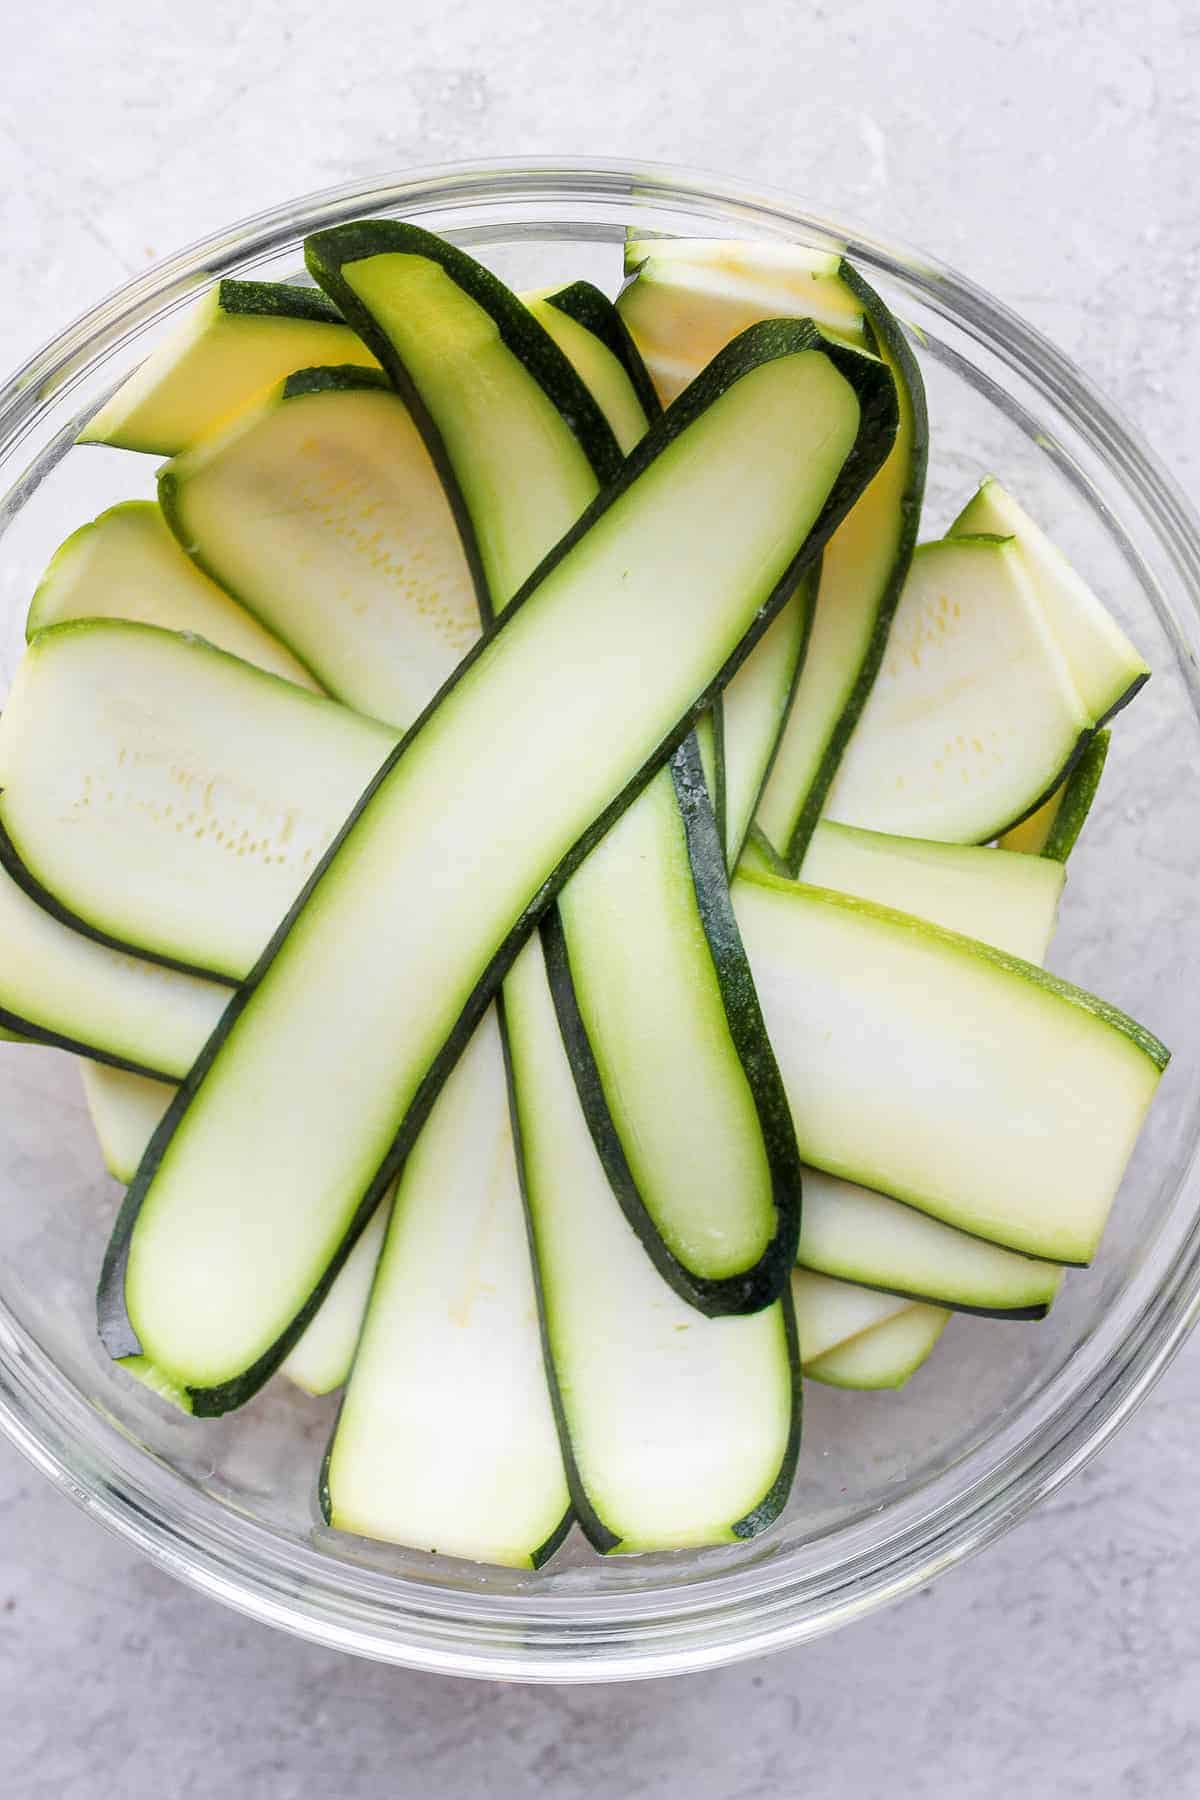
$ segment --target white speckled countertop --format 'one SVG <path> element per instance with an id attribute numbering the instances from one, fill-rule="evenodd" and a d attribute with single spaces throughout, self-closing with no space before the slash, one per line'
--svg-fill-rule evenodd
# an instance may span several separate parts
<path id="1" fill-rule="evenodd" d="M 169 8 L 143 0 L 6 0 L 6 62 L 0 88 L 0 364 L 9 367 L 105 290 L 182 243 L 289 194 L 406 164 L 488 154 L 575 152 L 663 158 L 771 180 L 823 209 L 920 243 L 965 269 L 1052 334 L 1133 417 L 1193 493 L 1200 489 L 1200 219 L 1200 13 L 1192 0 L 1148 0 L 1129 10 L 1105 0 L 814 0 L 657 0 L 496 6 L 481 0 L 258 1 Z M 268 1633 L 178 1586 L 72 1509 L 9 1449 L 0 1445 L 0 1793 L 15 1800 L 288 1799 L 320 1792 L 344 1800 L 550 1796 L 734 1800 L 790 1795 L 988 1800 L 1003 1793 L 1150 1800 L 1200 1788 L 1200 1611 L 1195 1602 L 1200 1354 L 1188 1352 L 1100 1461 L 991 1552 L 900 1607 L 806 1650 L 674 1683 L 586 1690 L 485 1687 L 363 1665 Z"/>

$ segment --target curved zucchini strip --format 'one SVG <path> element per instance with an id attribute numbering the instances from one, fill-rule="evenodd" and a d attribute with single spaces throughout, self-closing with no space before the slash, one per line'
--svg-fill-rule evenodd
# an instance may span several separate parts
<path id="1" fill-rule="evenodd" d="M 887 1193 L 968 1232 L 1045 1260 L 1070 1263 L 1090 1260 L 1169 1053 L 1158 1041 L 1118 1010 L 999 950 L 850 896 L 758 875 L 735 884 L 735 905 L 788 1093 L 802 1156 L 818 1167 Z M 898 1087 L 897 1066 L 909 1073 Z"/>
<path id="2" fill-rule="evenodd" d="M 1066 780 L 1039 809 L 1003 835 L 998 844 L 1002 850 L 1024 852 L 1065 865 L 1075 846 L 1092 809 L 1108 755 L 1111 733 L 1105 729 L 1096 732 Z"/>
<path id="3" fill-rule="evenodd" d="M 1024 1256 L 945 1224 L 884 1195 L 811 1168 L 805 1171 L 805 1201 L 797 1263 L 805 1269 L 914 1300 L 934 1301 L 956 1310 L 1014 1318 L 1043 1318 L 1060 1291 L 1064 1272 L 1061 1265 Z"/>
<path id="4" fill-rule="evenodd" d="M 397 733 L 202 643 L 147 625 L 99 618 L 41 631 L 22 657 L 0 727 L 0 820 L 30 878 L 94 932 L 170 960 L 240 981 L 248 973 L 375 771 L 394 750 Z M 61 718 L 79 719 L 71 734 L 56 728 Z"/>
<path id="5" fill-rule="evenodd" d="M 893 1318 L 835 1348 L 804 1369 L 807 1376 L 824 1384 L 857 1390 L 896 1389 L 904 1385 L 932 1353 L 951 1315 L 944 1309 L 929 1305 L 912 1305 Z"/>
<path id="6" fill-rule="evenodd" d="M 1039 806 L 1064 778 L 1088 741 L 1094 724 L 1074 685 L 1066 662 L 1043 620 L 1014 541 L 961 536 L 923 545 L 914 556 L 879 674 L 829 794 L 828 815 L 839 821 L 885 832 L 962 843 L 986 843 Z"/>
<path id="7" fill-rule="evenodd" d="M 686 746 L 597 848 L 560 897 L 547 956 L 559 1012 L 571 1045 L 580 1097 L 601 1155 L 630 1218 L 663 1272 L 692 1303 L 709 1312 L 751 1310 L 768 1302 L 786 1280 L 797 1226 L 798 1174 L 788 1119 L 728 901 L 724 869 L 699 862 L 697 813 L 707 805 Z M 410 293 L 413 282 L 452 282 L 469 294 L 480 279 L 473 266 L 439 246 L 428 252 L 434 268 L 407 267 L 368 295 L 379 356 L 390 369 L 383 332 L 432 420 L 451 440 L 448 456 L 460 516 L 469 517 L 479 545 L 484 618 L 500 611 L 525 572 L 539 524 L 553 490 L 565 511 L 577 502 L 568 422 L 559 422 L 565 473 L 552 491 L 548 424 L 543 423 L 544 478 L 537 488 L 510 480 L 521 461 L 502 439 L 499 450 L 456 438 L 462 395 L 430 357 L 418 330 L 421 302 Z M 524 388 L 509 377 L 506 425 L 511 436 L 543 416 L 548 397 L 570 405 L 563 381 L 545 387 L 539 363 L 526 349 Z M 630 370 L 637 362 L 617 339 L 614 351 L 595 338 L 593 354 L 608 360 L 607 371 L 592 370 L 597 396 L 613 390 L 612 365 L 618 359 L 625 419 L 637 398 Z M 705 1096 L 703 1128 L 673 1101 L 675 1091 Z M 596 477 L 612 465 L 602 442 L 585 440 Z M 350 317 L 355 302 L 335 284 L 333 291 Z"/>
<path id="8" fill-rule="evenodd" d="M 151 1138 L 175 1092 L 175 1084 L 156 1077 L 135 1074 L 85 1059 L 80 1064 L 85 1097 L 107 1172 L 126 1186 L 131 1180 Z"/>
<path id="9" fill-rule="evenodd" d="M 1031 517 L 993 477 L 988 477 L 948 530 L 951 537 L 976 534 L 1013 538 L 1018 556 L 1049 629 L 1064 656 L 1073 681 L 1090 716 L 1102 725 L 1126 705 L 1149 679 L 1150 668 L 1111 615 Z"/>
<path id="10" fill-rule="evenodd" d="M 739 1540 L 763 1530 L 778 1516 L 790 1490 L 799 1445 L 800 1405 L 795 1327 L 789 1294 L 752 1315 L 705 1319 L 663 1281 L 620 1209 L 574 1097 L 573 1078 L 547 985 L 539 940 L 527 944 L 505 983 L 503 1000 L 522 1173 L 539 1278 L 541 1313 L 574 1510 L 594 1547 L 602 1551 L 664 1550 Z"/>
<path id="11" fill-rule="evenodd" d="M 791 711 L 804 662 L 813 619 L 820 571 L 815 567 L 808 580 L 783 610 L 724 691 L 719 704 L 721 727 L 721 773 L 724 800 L 722 823 L 728 869 L 733 871 L 743 851 Z"/>
<path id="12" fill-rule="evenodd" d="M 196 635 L 250 663 L 310 689 L 317 688 L 310 674 L 282 643 L 259 624 L 183 552 L 154 501 L 130 501 L 115 505 L 72 534 L 56 551 L 31 601 L 26 628 L 27 639 L 59 623 L 102 617 L 137 621 Z"/>
<path id="13" fill-rule="evenodd" d="M 664 393 L 678 391 L 734 333 L 754 319 L 808 313 L 851 341 L 864 342 L 885 360 L 896 382 L 899 424 L 890 455 L 826 548 L 808 645 L 797 689 L 758 809 L 759 823 L 793 870 L 797 869 L 854 726 L 875 680 L 917 534 L 927 461 L 928 427 L 922 379 L 903 332 L 883 302 L 845 259 L 792 245 L 686 240 L 633 240 L 626 247 L 626 273 L 635 276 L 620 296 L 619 309 Z"/>
<path id="14" fill-rule="evenodd" d="M 228 423 L 232 417 L 294 371 L 318 364 L 374 364 L 371 354 L 322 293 L 302 286 L 222 279 L 96 413 L 77 441 L 174 456 Z"/>
<path id="15" fill-rule="evenodd" d="M 643 441 L 614 482 L 545 562 L 383 767 L 185 1082 L 127 1194 L 101 1277 L 101 1336 L 115 1356 L 143 1353 L 190 1390 L 196 1411 L 219 1412 L 248 1398 L 290 1350 L 408 1151 L 437 1091 L 527 933 L 585 854 L 639 791 L 750 648 L 885 452 L 895 423 L 891 383 L 877 363 L 824 342 L 805 324 L 776 323 L 747 333 Z M 389 281 L 393 227 L 347 228 L 336 241 L 360 282 Z M 432 319 L 440 322 L 439 366 L 479 354 L 494 376 L 496 333 L 456 332 L 435 281 Z M 760 433 L 778 449 L 748 476 L 742 446 Z M 545 670 L 555 671 L 554 705 L 529 713 L 527 694 L 546 691 Z M 365 1020 L 370 1028 L 369 1080 L 359 1066 Z M 215 1168 L 245 1170 L 242 1181 L 214 1180 Z M 554 765 L 555 784 L 537 784 L 537 772 Z M 403 894 L 403 930 L 395 925 L 395 894 Z M 269 1269 L 253 1248 L 272 1242 Z"/>
<path id="16" fill-rule="evenodd" d="M 494 1014 L 488 1014 L 452 1072 L 405 1167 L 353 1368 L 323 1472 L 321 1500 L 326 1521 L 341 1529 L 438 1553 L 515 1566 L 538 1567 L 561 1541 L 569 1517 L 567 1487 L 542 1355 L 535 1293 L 509 1122 L 504 1067 Z M 328 1301 L 309 1332 L 325 1318 Z"/>

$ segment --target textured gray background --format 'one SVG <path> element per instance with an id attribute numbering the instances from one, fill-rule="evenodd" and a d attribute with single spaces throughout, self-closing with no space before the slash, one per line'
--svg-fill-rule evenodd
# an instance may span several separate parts
<path id="1" fill-rule="evenodd" d="M 0 11 L 8 42 L 0 91 L 0 365 L 9 366 L 106 289 L 183 242 L 281 197 L 372 171 L 461 156 L 571 151 L 684 160 L 788 186 L 814 206 L 911 239 L 959 264 L 1047 330 L 1120 401 L 1195 494 L 1200 484 L 1200 214 L 1200 15 L 1193 0 L 1153 0 L 1128 10 L 1111 0 L 708 1 L 433 0 L 279 0 L 164 7 L 161 0 L 9 0 Z M 231 1795 L 246 1800 L 325 1792 L 343 1800 L 546 1795 L 748 1800 L 750 1796 L 1127 1796 L 1192 1795 L 1200 1789 L 1200 1609 L 1195 1605 L 1200 1355 L 1179 1362 L 1132 1425 L 1096 1465 L 994 1551 L 903 1606 L 814 1647 L 716 1674 L 636 1687 L 584 1690 L 483 1687 L 361 1665 L 270 1634 L 179 1588 L 70 1508 L 6 1448 L 0 1448 L 0 1793 L 21 1800 Z"/>

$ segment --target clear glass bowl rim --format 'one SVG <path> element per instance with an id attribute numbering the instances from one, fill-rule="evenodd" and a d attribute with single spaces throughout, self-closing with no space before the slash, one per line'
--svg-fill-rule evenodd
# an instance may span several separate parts
<path id="1" fill-rule="evenodd" d="M 627 1679 L 703 1669 L 813 1638 L 907 1594 L 993 1541 L 1088 1461 L 1127 1419 L 1171 1361 L 1200 1315 L 1200 1209 L 1193 1207 L 1165 1274 L 1124 1322 L 1121 1338 L 1079 1389 L 1062 1396 L 991 1469 L 953 1495 L 905 1517 L 881 1539 L 864 1540 L 797 1579 L 771 1563 L 632 1593 L 505 1596 L 391 1577 L 283 1540 L 253 1520 L 226 1513 L 141 1451 L 116 1423 L 96 1413 L 6 1308 L 0 1304 L 0 1430 L 66 1495 L 169 1572 L 245 1614 L 323 1645 L 409 1667 L 486 1678 L 563 1682 Z M 521 205 L 634 201 L 690 212 L 710 234 L 713 212 L 758 234 L 786 232 L 841 245 L 867 268 L 904 279 L 938 312 L 1005 355 L 1110 466 L 1150 520 L 1177 594 L 1200 595 L 1200 522 L 1174 480 L 1081 372 L 1030 325 L 956 272 L 924 254 L 807 211 L 781 191 L 675 167 L 592 158 L 527 158 L 432 166 L 322 190 L 244 219 L 148 269 L 69 325 L 0 388 L 0 461 L 9 459 L 39 414 L 148 321 L 223 273 L 278 253 L 305 233 L 374 212 L 434 214 L 465 204 Z M 1195 599 L 1175 628 L 1196 644 Z M 1193 1185 L 1195 1157 L 1181 1184 Z"/>

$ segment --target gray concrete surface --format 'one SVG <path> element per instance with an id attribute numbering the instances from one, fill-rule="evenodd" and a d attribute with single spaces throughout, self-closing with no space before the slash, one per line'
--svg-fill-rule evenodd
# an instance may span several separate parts
<path id="1" fill-rule="evenodd" d="M 145 0 L 7 0 L 0 100 L 0 363 L 8 366 L 104 290 L 180 243 L 278 198 L 368 171 L 458 156 L 566 151 L 654 156 L 769 178 L 824 208 L 915 240 L 965 267 L 1051 333 L 1124 405 L 1195 494 L 1200 486 L 1200 227 L 1194 174 L 1200 157 L 1200 16 L 1191 0 L 1153 0 L 1132 10 L 1109 0 L 815 0 L 815 4 L 666 0 L 485 4 L 483 0 L 212 3 L 168 9 Z M 1200 1792 L 1200 1611 L 1196 1599 L 1200 1354 L 1180 1360 L 1133 1424 L 1093 1468 L 991 1553 L 899 1608 L 806 1651 L 674 1683 L 589 1691 L 481 1687 L 361 1665 L 269 1634 L 175 1585 L 71 1509 L 7 1448 L 0 1447 L 0 1792 L 14 1800 L 171 1800 L 188 1795 L 278 1800 L 318 1791 L 345 1800 L 553 1795 L 748 1800 L 753 1796 L 1097 1796 L 1136 1800 Z"/>

